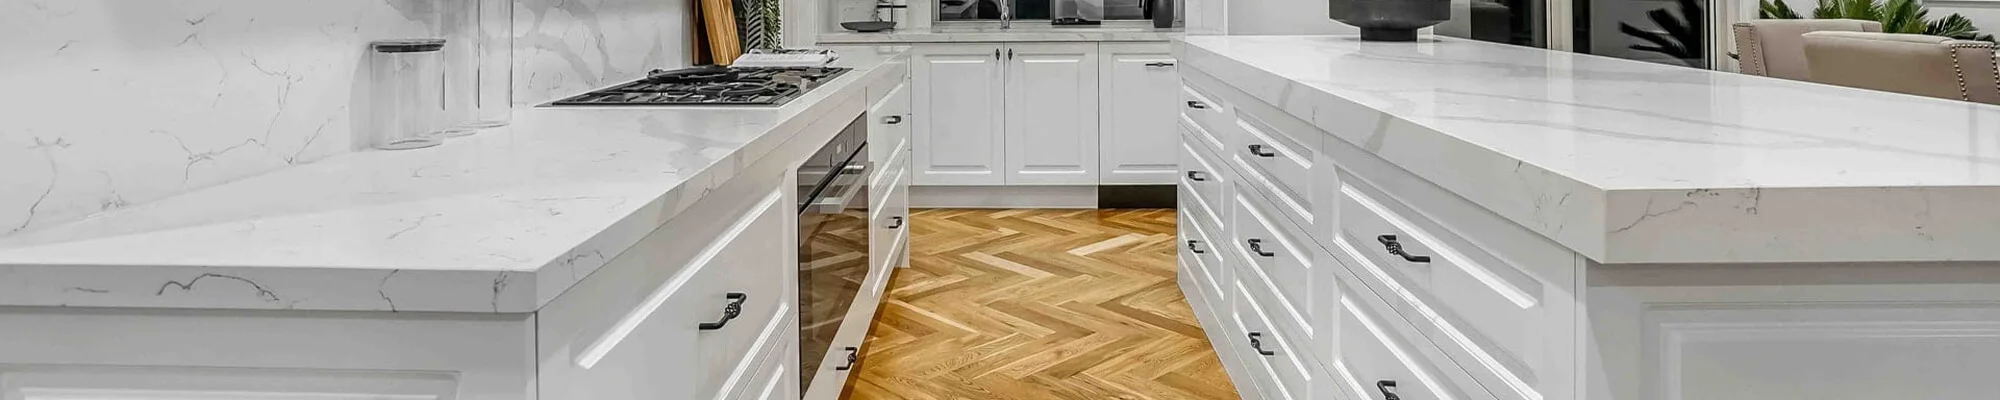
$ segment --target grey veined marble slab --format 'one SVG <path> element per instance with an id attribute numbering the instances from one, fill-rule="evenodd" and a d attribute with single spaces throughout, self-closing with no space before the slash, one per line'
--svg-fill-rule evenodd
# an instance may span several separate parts
<path id="1" fill-rule="evenodd" d="M 529 313 L 545 304 L 809 124 L 864 96 L 865 87 L 903 47 L 841 47 L 841 64 L 858 69 L 780 107 L 612 108 L 528 108 L 515 111 L 513 124 L 423 150 L 357 152 L 101 214 L 83 220 L 0 239 L 0 305 Z"/>
<path id="2" fill-rule="evenodd" d="M 1485 208 L 1603 263 L 1925 261 L 2000 260 L 2000 139 L 2000 107 L 1454 39 L 1426 38 L 1418 43 L 1367 43 L 1341 36 L 1251 37 L 1197 36 L 1175 45 L 1182 61 Z"/>

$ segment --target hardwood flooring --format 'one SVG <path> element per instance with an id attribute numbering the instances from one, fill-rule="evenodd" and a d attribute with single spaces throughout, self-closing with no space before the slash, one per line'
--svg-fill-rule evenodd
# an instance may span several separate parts
<path id="1" fill-rule="evenodd" d="M 1176 217 L 1173 210 L 921 210 L 911 216 L 912 267 L 898 271 L 869 336 L 849 399 L 1236 399 L 1234 389 L 1176 283 Z"/>

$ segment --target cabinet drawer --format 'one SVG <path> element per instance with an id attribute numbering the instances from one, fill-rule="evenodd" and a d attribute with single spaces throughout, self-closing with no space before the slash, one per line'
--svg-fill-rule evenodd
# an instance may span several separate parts
<path id="1" fill-rule="evenodd" d="M 1233 338 L 1238 352 L 1265 399 L 1322 399 L 1333 394 L 1323 389 L 1327 381 L 1319 372 L 1322 368 L 1303 356 L 1305 350 L 1296 345 L 1295 339 L 1283 330 L 1275 329 L 1268 305 L 1260 301 L 1253 291 L 1264 290 L 1244 280 L 1239 279 L 1230 286 L 1233 309 L 1229 318 L 1244 332 L 1243 337 Z M 1249 277 L 1248 271 L 1238 271 L 1238 277 Z"/>
<path id="2" fill-rule="evenodd" d="M 1232 139 L 1230 135 L 1235 128 L 1226 106 L 1219 98 L 1193 86 L 1183 86 L 1181 92 L 1182 122 L 1191 125 L 1201 143 L 1212 150 L 1221 151 Z"/>
<path id="3" fill-rule="evenodd" d="M 1464 240 L 1440 229 L 1426 229 L 1438 225 L 1356 179 L 1342 179 L 1339 234 L 1332 251 L 1344 254 L 1359 282 L 1380 293 L 1390 308 L 1412 322 L 1416 328 L 1496 395 L 1512 399 L 1535 399 L 1543 397 L 1536 388 L 1539 384 L 1533 365 L 1544 365 L 1550 338 L 1562 337 L 1563 317 L 1553 314 L 1548 299 L 1560 295 L 1547 292 L 1543 282 Z"/>
<path id="4" fill-rule="evenodd" d="M 797 399 L 796 349 L 798 342 L 796 334 L 775 335 L 761 345 L 755 355 L 759 367 L 739 379 L 732 382 L 732 387 L 716 399 L 758 400 L 779 399 Z M 796 320 L 787 316 L 781 327 L 781 332 L 797 332 Z"/>
<path id="5" fill-rule="evenodd" d="M 1316 219 L 1312 186 L 1315 182 L 1312 177 L 1318 142 L 1298 139 L 1320 137 L 1317 131 L 1299 133 L 1296 137 L 1285 135 L 1254 117 L 1238 113 L 1237 127 L 1240 133 L 1236 142 L 1231 144 L 1226 156 L 1241 175 L 1241 181 L 1270 196 L 1289 218 L 1304 226 L 1314 226 Z"/>
<path id="6" fill-rule="evenodd" d="M 767 338 L 786 333 L 777 329 L 782 316 L 791 315 L 790 300 L 782 285 L 795 270 L 795 263 L 769 262 L 771 255 L 791 254 L 780 241 L 768 240 L 774 237 L 785 237 L 785 230 L 796 228 L 784 225 L 783 215 L 790 209 L 781 204 L 774 204 L 759 213 L 754 219 L 746 220 L 739 234 L 725 236 L 723 245 L 684 288 L 706 294 L 692 299 L 696 313 L 709 322 L 728 321 L 718 328 L 702 330 L 698 333 L 695 345 L 703 362 L 698 370 L 705 374 L 698 398 L 713 398 L 720 388 L 716 386 L 745 374 L 754 360 L 751 350 Z M 740 314 L 734 319 L 725 318 L 728 305 L 740 303 Z"/>
<path id="7" fill-rule="evenodd" d="M 1179 214 L 1180 256 L 1186 265 L 1190 266 L 1197 277 L 1197 284 L 1205 294 L 1206 299 L 1221 299 L 1227 297 L 1223 282 L 1230 280 L 1227 274 L 1229 268 L 1225 266 L 1214 238 L 1219 237 L 1212 232 L 1212 226 L 1199 220 L 1204 218 L 1188 211 Z"/>
<path id="8" fill-rule="evenodd" d="M 870 191 L 877 193 L 879 197 L 869 199 L 875 203 L 870 209 L 871 221 L 869 265 L 875 269 L 900 259 L 900 250 L 894 249 L 897 240 L 907 235 L 909 229 L 908 182 L 912 178 L 907 167 L 907 156 L 898 160 L 891 161 L 903 161 L 903 167 L 882 172 L 887 178 L 871 183 Z"/>
<path id="9" fill-rule="evenodd" d="M 1223 195 L 1227 186 L 1234 176 L 1212 153 L 1202 149 L 1200 145 L 1192 142 L 1192 135 L 1184 135 L 1180 148 L 1180 185 L 1192 194 L 1191 206 L 1198 207 L 1207 212 L 1207 215 L 1218 219 L 1207 221 L 1213 226 L 1222 226 L 1220 208 L 1226 206 Z M 1184 124 L 1180 127 L 1184 133 L 1190 128 Z"/>
<path id="10" fill-rule="evenodd" d="M 1237 278 L 1254 289 L 1270 293 L 1275 302 L 1264 305 L 1285 329 L 1294 329 L 1302 343 L 1312 343 L 1311 338 L 1322 337 L 1315 321 L 1326 316 L 1317 310 L 1330 309 L 1331 297 L 1320 300 L 1321 296 L 1332 294 L 1326 286 L 1331 275 L 1322 265 L 1316 265 L 1317 254 L 1321 253 L 1295 225 L 1273 213 L 1271 204 L 1254 193 L 1239 188 L 1232 193 L 1229 213 L 1231 221 L 1229 251 L 1246 267 Z"/>
<path id="11" fill-rule="evenodd" d="M 1370 299 L 1361 297 L 1374 294 L 1351 287 L 1341 299 L 1340 324 L 1340 356 L 1329 368 L 1346 390 L 1364 400 L 1387 400 L 1392 392 L 1397 398 L 1418 399 L 1459 399 L 1488 398 L 1487 393 L 1475 391 L 1473 397 L 1453 386 L 1440 369 L 1454 367 L 1449 365 L 1440 366 L 1429 361 L 1417 346 L 1428 346 L 1428 343 L 1407 341 L 1388 324 L 1402 324 L 1402 320 L 1385 316 L 1367 304 Z"/>

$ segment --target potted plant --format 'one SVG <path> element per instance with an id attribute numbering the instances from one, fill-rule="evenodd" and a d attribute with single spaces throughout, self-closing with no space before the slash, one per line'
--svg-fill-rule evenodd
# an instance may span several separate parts
<path id="1" fill-rule="evenodd" d="M 1812 11 L 1811 19 L 1852 19 L 1876 21 L 1882 23 L 1884 33 L 1921 34 L 1967 40 L 1993 41 L 1993 35 L 1982 33 L 1968 18 L 1956 13 L 1934 21 L 1927 18 L 1929 10 L 1918 0 L 1820 0 L 1817 7 Z M 1805 19 L 1781 1 L 1760 0 L 1760 19 Z"/>

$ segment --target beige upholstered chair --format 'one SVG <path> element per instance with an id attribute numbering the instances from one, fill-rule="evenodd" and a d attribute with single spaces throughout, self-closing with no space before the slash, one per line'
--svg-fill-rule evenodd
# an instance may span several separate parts
<path id="1" fill-rule="evenodd" d="M 1805 81 L 1808 77 L 1801 39 L 1801 35 L 1809 32 L 1830 31 L 1881 32 L 1881 23 L 1873 21 L 1834 19 L 1805 19 L 1783 20 L 1774 19 L 1740 22 L 1732 25 L 1741 73 Z"/>
<path id="2" fill-rule="evenodd" d="M 1925 35 L 1849 32 L 1816 32 L 1803 35 L 1811 80 L 1821 83 L 1991 104 L 2000 104 L 2000 68 L 1996 68 L 1995 44 L 1990 42 L 1961 40 Z"/>

